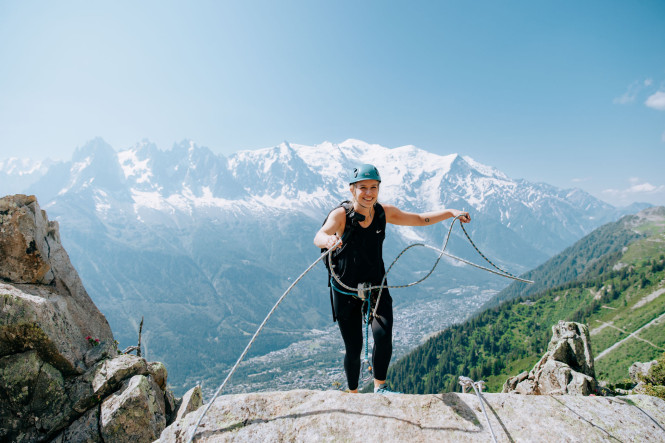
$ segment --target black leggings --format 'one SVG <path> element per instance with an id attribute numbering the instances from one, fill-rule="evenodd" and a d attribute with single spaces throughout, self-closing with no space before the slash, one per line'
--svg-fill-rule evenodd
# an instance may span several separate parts
<path id="1" fill-rule="evenodd" d="M 346 352 L 344 364 L 349 390 L 354 390 L 358 388 L 363 340 L 364 329 L 362 307 L 363 302 L 349 295 L 340 293 L 333 289 L 334 301 L 334 308 L 341 334 L 345 344 Z M 385 380 L 392 353 L 392 327 L 393 323 L 392 302 L 388 289 L 384 289 L 379 304 L 376 317 L 372 321 L 371 325 L 374 342 L 372 353 L 374 379 Z"/>

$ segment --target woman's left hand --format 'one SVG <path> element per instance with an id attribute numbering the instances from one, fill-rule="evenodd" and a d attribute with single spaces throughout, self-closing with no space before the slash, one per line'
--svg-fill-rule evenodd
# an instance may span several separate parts
<path id="1" fill-rule="evenodd" d="M 458 211 L 458 214 L 456 215 L 457 219 L 458 217 L 462 223 L 468 223 L 472 220 L 471 219 L 469 212 L 463 211 Z"/>

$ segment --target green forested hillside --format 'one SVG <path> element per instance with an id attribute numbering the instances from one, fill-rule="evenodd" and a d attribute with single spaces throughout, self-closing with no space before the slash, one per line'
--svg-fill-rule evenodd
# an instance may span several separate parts
<path id="1" fill-rule="evenodd" d="M 531 284 L 515 281 L 486 303 L 485 308 L 494 307 L 505 301 L 538 293 L 549 288 L 555 287 L 574 280 L 590 272 L 602 273 L 608 264 L 618 257 L 623 247 L 646 235 L 630 228 L 631 221 L 638 216 L 627 216 L 616 222 L 604 225 L 595 230 L 543 264 L 523 275 L 525 279 L 535 281 Z"/>
<path id="2" fill-rule="evenodd" d="M 628 367 L 634 362 L 654 359 L 665 351 L 665 208 L 652 208 L 639 214 L 602 227 L 550 261 L 544 272 L 553 279 L 561 278 L 567 281 L 530 295 L 511 299 L 484 311 L 462 324 L 453 326 L 434 337 L 392 366 L 388 376 L 396 390 L 408 393 L 432 393 L 459 390 L 458 377 L 465 374 L 475 380 L 485 379 L 491 392 L 499 391 L 504 381 L 510 376 L 532 368 L 545 351 L 551 335 L 551 326 L 561 320 L 575 321 L 589 324 L 592 336 L 592 345 L 596 361 L 597 379 L 617 382 L 626 378 Z M 601 352 L 620 342 L 605 354 Z M 535 269 L 533 278 L 539 279 Z M 637 331 L 636 337 L 629 336 Z"/>

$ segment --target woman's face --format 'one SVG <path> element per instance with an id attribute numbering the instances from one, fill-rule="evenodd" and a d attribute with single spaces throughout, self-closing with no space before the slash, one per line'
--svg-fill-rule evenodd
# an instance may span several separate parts
<path id="1" fill-rule="evenodd" d="M 369 208 L 377 202 L 379 190 L 379 180 L 363 180 L 350 185 L 350 190 L 356 202 L 362 207 Z"/>

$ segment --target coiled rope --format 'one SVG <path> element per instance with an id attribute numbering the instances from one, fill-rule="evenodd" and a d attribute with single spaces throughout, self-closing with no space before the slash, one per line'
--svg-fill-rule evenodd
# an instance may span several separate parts
<path id="1" fill-rule="evenodd" d="M 385 273 L 380 286 L 369 286 L 363 287 L 369 295 L 372 289 L 380 289 L 372 316 L 375 316 L 383 288 L 406 288 L 420 283 L 429 277 L 433 272 L 443 255 L 447 256 L 473 266 L 501 276 L 528 283 L 533 283 L 532 281 L 521 279 L 499 268 L 486 258 L 475 245 L 462 225 L 461 221 L 459 223 L 471 243 L 479 254 L 499 272 L 473 263 L 445 252 L 454 224 L 462 216 L 458 216 L 453 219 L 441 250 L 422 243 L 415 243 L 404 248 L 393 261 Z M 438 251 L 439 255 L 430 271 L 421 279 L 405 285 L 393 286 L 385 285 L 387 276 L 394 265 L 406 251 L 416 246 L 422 246 Z M 265 318 L 240 356 L 199 417 L 190 436 L 187 441 L 191 443 L 195 437 L 197 429 L 210 408 L 250 349 L 258 335 L 278 306 L 295 285 L 320 261 L 328 257 L 331 273 L 337 283 L 346 289 L 357 293 L 359 289 L 350 287 L 341 282 L 339 278 L 334 272 L 330 255 L 333 250 L 342 243 L 340 239 L 327 251 L 319 256 L 289 287 L 278 300 Z M 368 315 L 371 310 L 371 306 L 367 305 Z"/>
<path id="2" fill-rule="evenodd" d="M 464 227 L 460 219 L 462 215 L 453 218 L 441 250 L 423 243 L 415 243 L 408 246 L 401 251 L 393 261 L 386 271 L 382 280 L 381 285 L 377 286 L 364 285 L 361 287 L 353 288 L 343 283 L 335 272 L 332 260 L 332 255 L 328 255 L 328 266 L 335 281 L 345 289 L 353 292 L 346 292 L 335 289 L 338 291 L 358 298 L 368 305 L 367 317 L 365 327 L 365 352 L 364 357 L 361 363 L 361 374 L 363 382 L 368 380 L 372 372 L 372 367 L 369 361 L 368 354 L 369 330 L 371 303 L 371 296 L 364 297 L 364 294 L 371 294 L 371 291 L 378 289 L 378 296 L 370 317 L 375 317 L 384 288 L 392 289 L 403 288 L 414 286 L 426 280 L 434 271 L 443 255 L 475 267 L 500 276 L 527 283 L 533 283 L 533 281 L 523 279 L 512 274 L 500 268 L 496 265 L 483 254 L 475 244 Z M 386 279 L 392 268 L 406 251 L 417 246 L 421 246 L 438 252 L 439 254 L 432 267 L 426 275 L 419 280 L 403 285 L 386 285 Z M 495 269 L 491 269 L 474 263 L 451 254 L 445 251 L 449 241 L 455 221 L 459 221 L 459 225 L 462 229 L 466 237 L 478 254 Z M 368 369 L 367 375 L 364 373 L 365 365 Z M 339 242 L 332 249 L 334 249 Z"/>
<path id="3" fill-rule="evenodd" d="M 385 288 L 391 289 L 411 287 L 420 283 L 429 277 L 434 271 L 443 255 L 475 267 L 500 276 L 527 283 L 533 283 L 533 281 L 520 278 L 498 267 L 482 253 L 469 236 L 460 219 L 461 215 L 454 218 L 450 226 L 442 247 L 440 250 L 424 243 L 415 243 L 408 246 L 401 251 L 393 261 L 385 273 L 380 286 L 367 286 L 362 289 L 368 291 L 379 289 L 379 294 L 373 312 L 375 316 L 383 290 Z M 395 264 L 406 251 L 416 246 L 420 246 L 440 252 L 432 267 L 424 277 L 416 281 L 403 285 L 386 285 L 387 276 Z M 468 240 L 481 257 L 497 270 L 481 266 L 474 263 L 451 254 L 445 251 L 449 241 L 455 221 L 459 221 L 459 225 L 465 234 Z M 328 255 L 329 268 L 332 276 L 341 287 L 349 291 L 358 292 L 359 288 L 353 288 L 343 283 L 334 271 L 331 255 Z"/>

